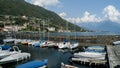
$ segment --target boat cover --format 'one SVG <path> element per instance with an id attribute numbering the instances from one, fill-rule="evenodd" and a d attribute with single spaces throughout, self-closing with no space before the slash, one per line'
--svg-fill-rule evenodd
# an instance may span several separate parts
<path id="1" fill-rule="evenodd" d="M 7 50 L 11 47 L 7 45 L 3 45 L 1 46 L 0 46 L 2 49 L 3 50 Z"/>
<path id="2" fill-rule="evenodd" d="M 41 67 L 45 65 L 47 65 L 48 61 L 47 63 L 48 60 L 46 59 L 43 61 L 39 60 L 31 61 L 27 63 L 20 65 L 19 65 L 15 68 L 36 68 Z"/>

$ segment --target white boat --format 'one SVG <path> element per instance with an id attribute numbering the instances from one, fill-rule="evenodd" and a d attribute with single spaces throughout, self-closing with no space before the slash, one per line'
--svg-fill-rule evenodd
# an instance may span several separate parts
<path id="1" fill-rule="evenodd" d="M 73 56 L 72 61 L 77 61 L 86 62 L 90 62 L 89 59 L 91 58 L 82 58 L 84 57 L 80 58 L 81 57 L 77 58 L 79 57 L 74 57 Z"/>
<path id="2" fill-rule="evenodd" d="M 41 40 L 39 41 L 33 42 L 32 46 L 36 47 L 40 47 L 45 44 L 46 44 L 45 40 Z"/>
<path id="3" fill-rule="evenodd" d="M 61 66 L 61 68 L 80 68 L 75 66 L 74 66 L 66 64 L 65 65 L 62 61 Z"/>
<path id="4" fill-rule="evenodd" d="M 52 41 L 46 41 L 45 44 L 39 46 L 42 47 L 51 47 L 55 45 L 56 44 Z"/>
<path id="5" fill-rule="evenodd" d="M 82 62 L 86 63 L 85 62 L 89 63 L 90 66 L 92 63 L 97 64 L 95 63 L 100 64 L 104 64 L 108 61 L 100 59 L 88 58 L 83 57 L 75 58 L 76 57 L 72 58 L 72 61 Z"/>
<path id="6" fill-rule="evenodd" d="M 18 44 L 22 42 L 22 39 L 15 39 L 14 42 L 16 44 Z"/>
<path id="7" fill-rule="evenodd" d="M 92 50 L 105 50 L 105 47 L 103 46 L 90 46 L 85 49 Z"/>
<path id="8" fill-rule="evenodd" d="M 62 49 L 67 48 L 68 48 L 68 47 L 70 44 L 70 42 L 59 42 L 61 43 L 57 43 L 56 46 L 58 46 L 58 48 Z"/>
<path id="9" fill-rule="evenodd" d="M 111 44 L 113 45 L 120 45 L 120 41 L 116 41 Z"/>
<path id="10" fill-rule="evenodd" d="M 7 39 L 3 39 L 4 43 L 13 43 L 14 41 L 14 39 L 10 38 L 5 38 Z"/>
<path id="11" fill-rule="evenodd" d="M 7 50 L 0 50 L 0 58 L 3 58 L 13 54 L 16 54 L 21 52 L 21 50 L 18 50 L 20 49 L 16 46 L 13 46 L 13 51 Z M 17 50 L 16 51 L 16 49 L 17 49 Z"/>
<path id="12" fill-rule="evenodd" d="M 74 53 L 74 57 L 84 57 L 88 58 L 101 59 L 105 59 L 105 54 L 98 53 L 92 52 L 81 52 L 77 53 Z"/>
<path id="13" fill-rule="evenodd" d="M 105 46 L 90 46 L 86 48 L 83 50 L 86 52 L 92 52 L 102 54 L 106 55 Z"/>
<path id="14" fill-rule="evenodd" d="M 78 42 L 75 42 L 71 43 L 68 47 L 69 49 L 73 49 L 78 47 L 79 45 L 79 43 Z"/>
<path id="15" fill-rule="evenodd" d="M 30 58 L 31 54 L 29 53 L 16 53 L 18 54 L 13 54 L 4 58 L 0 60 L 0 64 L 9 63 L 10 62 L 19 61 L 25 59 Z"/>

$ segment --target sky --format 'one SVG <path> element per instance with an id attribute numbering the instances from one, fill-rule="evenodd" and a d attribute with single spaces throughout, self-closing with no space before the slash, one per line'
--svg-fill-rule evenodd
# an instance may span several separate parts
<path id="1" fill-rule="evenodd" d="M 43 7 L 56 13 L 64 19 L 65 19 L 71 22 L 82 23 L 90 23 L 88 22 L 92 23 L 90 22 L 97 23 L 102 22 L 108 20 L 113 22 L 120 23 L 120 0 L 25 0 L 25 1 L 30 3 L 36 5 Z"/>

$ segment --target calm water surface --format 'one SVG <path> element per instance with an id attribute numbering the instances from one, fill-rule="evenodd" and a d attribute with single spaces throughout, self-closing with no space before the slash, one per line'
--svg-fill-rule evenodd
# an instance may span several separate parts
<path id="1" fill-rule="evenodd" d="M 34 60 L 39 60 L 48 59 L 48 68 L 60 68 L 61 61 L 62 62 L 64 62 L 66 64 L 70 64 L 69 61 L 69 60 L 73 53 L 68 51 L 64 52 L 65 51 L 59 51 L 58 49 L 50 48 L 44 48 L 34 47 L 30 47 L 23 45 L 19 45 L 19 48 L 23 51 L 21 52 L 26 52 L 31 53 L 31 58 L 28 60 L 26 60 L 18 62 L 10 63 L 2 65 L 3 67 L 4 68 L 15 68 L 15 66 L 16 66 L 23 63 Z M 73 65 L 78 66 L 80 68 L 92 68 L 94 67 L 84 66 L 86 65 L 81 65 L 73 63 Z"/>

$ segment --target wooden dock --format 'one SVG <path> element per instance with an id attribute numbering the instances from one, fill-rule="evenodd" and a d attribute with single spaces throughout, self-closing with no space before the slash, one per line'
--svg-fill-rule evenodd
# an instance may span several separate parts
<path id="1" fill-rule="evenodd" d="M 109 63 L 109 67 L 112 68 L 120 68 L 120 46 L 109 46 L 111 45 L 107 46 L 107 51 Z"/>

